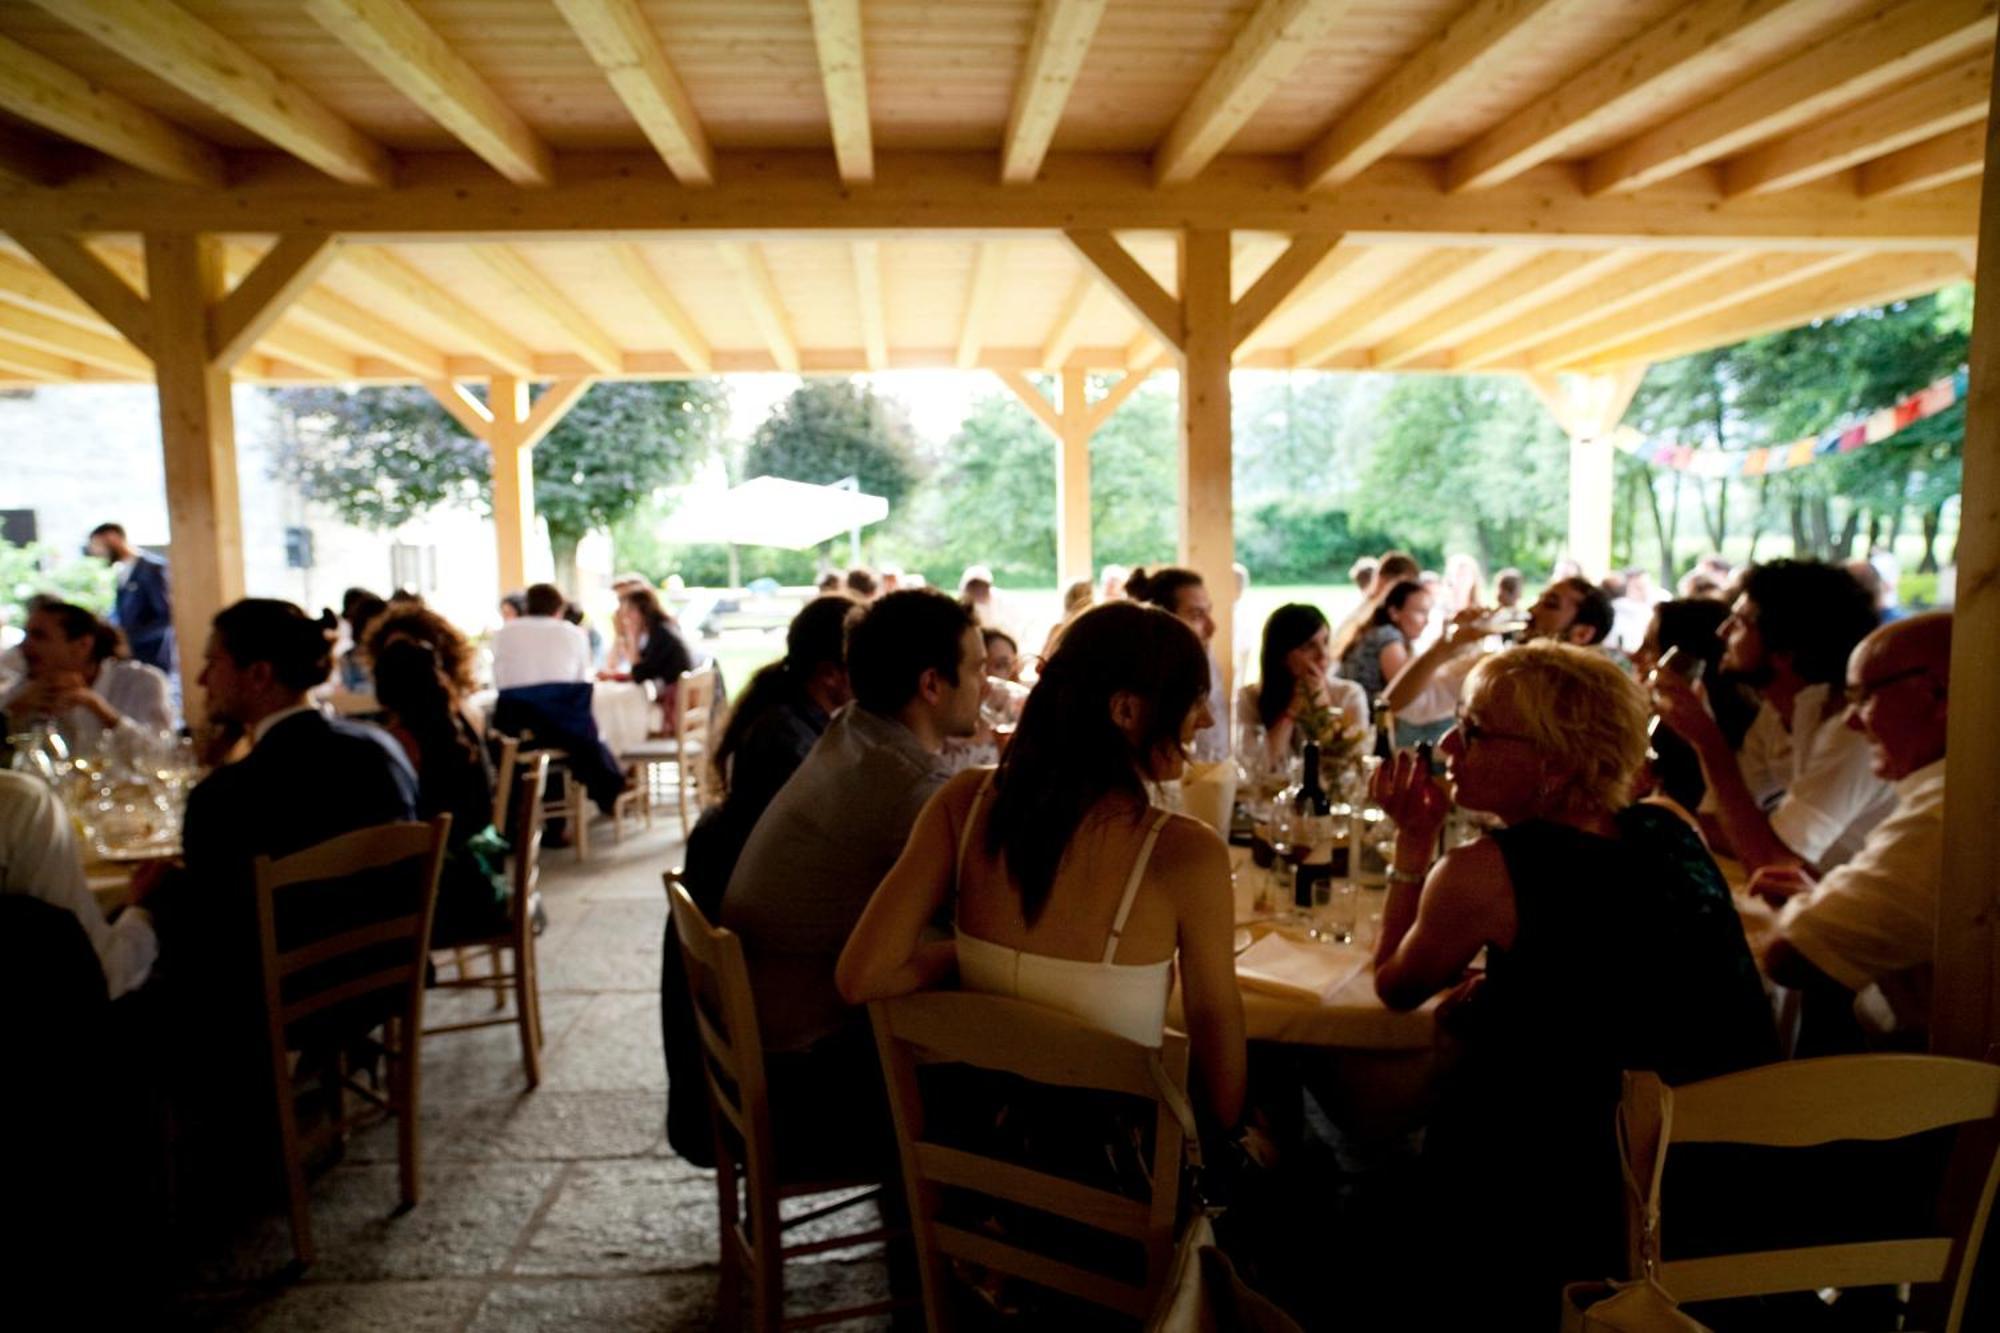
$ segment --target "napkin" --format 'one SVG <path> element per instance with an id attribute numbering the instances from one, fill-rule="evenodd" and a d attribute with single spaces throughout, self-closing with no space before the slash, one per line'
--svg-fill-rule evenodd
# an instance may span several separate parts
<path id="1" fill-rule="evenodd" d="M 1275 931 L 1263 936 L 1236 958 L 1238 982 L 1246 987 L 1294 999 L 1323 1004 L 1368 965 L 1368 951 L 1352 946 L 1328 946 L 1297 941 Z"/>

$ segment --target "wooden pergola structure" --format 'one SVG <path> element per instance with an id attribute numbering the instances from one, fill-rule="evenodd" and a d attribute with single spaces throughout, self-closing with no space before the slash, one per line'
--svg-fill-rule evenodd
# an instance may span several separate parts
<path id="1" fill-rule="evenodd" d="M 1609 432 L 1647 363 L 1971 277 L 1980 237 L 1997 0 L 979 0 L 0 0 L 0 382 L 158 382 L 182 642 L 200 643 L 209 617 L 243 588 L 230 382 L 424 383 L 491 449 L 502 581 L 519 583 L 532 516 L 532 447 L 592 380 L 782 370 L 808 374 L 951 366 L 997 372 L 1059 438 L 1062 574 L 1090 570 L 1088 441 L 1109 412 L 1156 367 L 1180 373 L 1183 560 L 1226 587 L 1232 558 L 1229 381 L 1231 367 L 1516 372 L 1535 385 L 1573 440 L 1572 551 L 1589 567 L 1609 558 Z M 2000 1032 L 1991 866 L 2000 862 L 1999 590 L 1993 586 L 2000 503 L 1989 303 L 1982 288 L 1960 554 L 1960 691 L 1954 715 L 1952 882 L 1937 1028 L 1944 1047 L 1982 1055 Z M 1103 401 L 1085 401 L 1089 372 L 1124 375 Z M 1053 402 L 1024 376 L 1055 373 Z"/>

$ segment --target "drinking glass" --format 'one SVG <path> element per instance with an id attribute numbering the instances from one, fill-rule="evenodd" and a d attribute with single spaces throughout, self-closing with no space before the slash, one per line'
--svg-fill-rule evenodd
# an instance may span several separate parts
<path id="1" fill-rule="evenodd" d="M 1309 831 L 1302 827 L 1303 817 L 1286 802 L 1278 802 L 1273 805 L 1269 821 L 1269 840 L 1273 853 L 1271 875 L 1276 909 L 1282 914 L 1291 910 L 1295 903 L 1296 874 L 1291 857 L 1303 846 L 1310 847 Z"/>
<path id="2" fill-rule="evenodd" d="M 1325 945 L 1355 943 L 1358 918 L 1358 887 L 1352 878 L 1323 878 L 1313 885 L 1313 925 L 1309 935 Z"/>

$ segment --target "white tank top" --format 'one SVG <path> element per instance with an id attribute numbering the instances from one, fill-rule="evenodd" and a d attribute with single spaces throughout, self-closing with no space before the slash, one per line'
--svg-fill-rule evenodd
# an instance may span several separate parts
<path id="1" fill-rule="evenodd" d="M 1014 949 L 955 930 L 961 984 L 968 990 L 1007 996 L 1048 1007 L 1145 1046 L 1159 1047 L 1163 1038 L 1172 959 L 1132 966 L 1114 963 L 1121 935 L 1160 832 L 1171 813 L 1162 809 L 1154 818 L 1127 879 L 1100 962 L 1059 958 Z M 954 888 L 962 888 L 963 863 L 980 808 L 992 782 L 989 777 L 976 794 L 959 839 Z"/>

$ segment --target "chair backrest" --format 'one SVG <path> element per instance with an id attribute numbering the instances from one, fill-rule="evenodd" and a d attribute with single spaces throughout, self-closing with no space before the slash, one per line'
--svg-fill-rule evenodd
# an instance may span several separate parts
<path id="1" fill-rule="evenodd" d="M 529 913 L 531 896 L 539 884 L 539 853 L 543 837 L 545 796 L 550 764 L 549 752 L 533 752 L 519 761 L 514 771 L 513 817 L 502 827 L 510 844 L 512 857 L 512 907 L 517 917 Z"/>
<path id="2" fill-rule="evenodd" d="M 427 948 L 451 816 L 444 814 L 428 822 L 394 823 L 356 830 L 280 859 L 258 856 L 253 865 L 265 997 L 277 1068 L 297 1025 L 337 1009 L 362 1021 L 403 1013 L 420 1018 Z"/>
<path id="3" fill-rule="evenodd" d="M 1668 1145 L 1704 1143 L 1780 1148 L 1811 1148 L 1846 1141 L 1887 1142 L 1959 1125 L 1959 1148 L 1939 1209 L 1939 1235 L 1807 1246 L 1661 1262 L 1655 1270 L 1664 1288 L 1682 1302 L 1824 1288 L 1908 1283 L 1937 1285 L 1947 1333 L 1958 1330 L 2000 1170 L 1995 1144 L 2000 1127 L 2000 1065 L 1924 1055 L 1858 1055 L 1779 1063 L 1672 1088 L 1650 1073 L 1627 1073 L 1622 1108 L 1633 1175 L 1642 1187 L 1650 1180 L 1664 1123 Z M 1644 1221 L 1637 1198 L 1628 1198 L 1628 1246 L 1635 1274 L 1639 1269 Z M 1673 1200 L 1662 1194 L 1662 1232 Z"/>
<path id="4" fill-rule="evenodd" d="M 676 733 L 684 745 L 690 742 L 706 744 L 719 681 L 719 670 L 711 664 L 683 673 L 675 682 L 675 705 Z"/>
<path id="5" fill-rule="evenodd" d="M 950 1296 L 935 1289 L 946 1271 L 944 1256 L 976 1263 L 1141 1319 L 1151 1312 L 1172 1263 L 1183 1136 L 1181 1121 L 1162 1096 L 1155 1069 L 1184 1088 L 1188 1056 L 1186 1039 L 1170 1032 L 1157 1051 L 1024 1001 L 966 992 L 933 992 L 873 1003 L 870 1008 L 896 1126 L 918 1249 L 925 1272 L 925 1302 L 934 1328 Z M 1047 1087 L 1120 1093 L 1154 1103 L 1153 1147 L 1146 1171 L 1154 1185 L 1147 1201 L 934 1140 L 916 1072 L 922 1064 L 954 1064 L 1005 1072 Z M 936 1216 L 940 1186 L 1054 1214 L 1076 1224 L 1136 1243 L 1145 1253 L 1144 1281 L 1087 1268 L 943 1222 Z"/>
<path id="6" fill-rule="evenodd" d="M 499 751 L 495 771 L 492 825 L 504 836 L 508 836 L 510 807 L 513 799 L 513 785 L 521 747 L 519 738 L 508 735 L 499 735 Z"/>
<path id="7" fill-rule="evenodd" d="M 749 1174 L 752 1197 L 757 1197 L 766 1175 L 774 1169 L 770 1113 L 762 1044 L 742 943 L 734 932 L 714 927 L 670 871 L 666 878 L 672 916 L 682 951 L 707 1083 L 720 1117 L 715 1126 L 719 1167 L 739 1161 Z"/>

